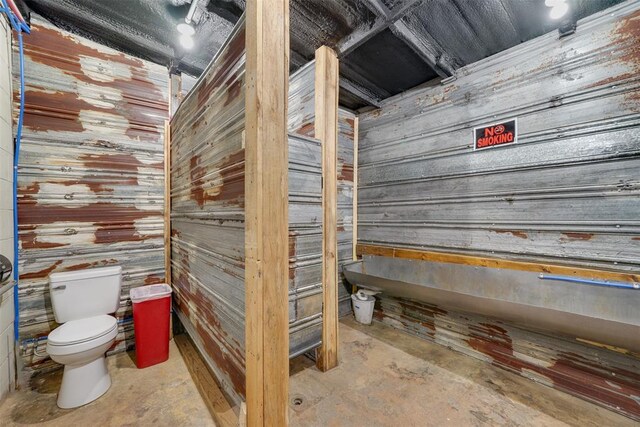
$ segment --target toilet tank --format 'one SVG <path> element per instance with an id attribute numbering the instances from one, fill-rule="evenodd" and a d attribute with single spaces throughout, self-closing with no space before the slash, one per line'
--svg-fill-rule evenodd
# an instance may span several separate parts
<path id="1" fill-rule="evenodd" d="M 61 323 L 94 316 L 113 313 L 119 308 L 122 270 L 120 266 L 107 267 L 81 270 L 68 272 L 54 273 L 49 276 L 49 286 L 51 301 L 56 322 Z"/>

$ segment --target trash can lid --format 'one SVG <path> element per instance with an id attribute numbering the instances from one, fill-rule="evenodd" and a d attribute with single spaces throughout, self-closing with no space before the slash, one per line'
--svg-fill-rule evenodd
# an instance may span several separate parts
<path id="1" fill-rule="evenodd" d="M 169 296 L 172 291 L 169 285 L 165 284 L 155 284 L 153 285 L 149 285 L 137 287 L 130 290 L 130 299 L 135 303 L 157 299 Z"/>

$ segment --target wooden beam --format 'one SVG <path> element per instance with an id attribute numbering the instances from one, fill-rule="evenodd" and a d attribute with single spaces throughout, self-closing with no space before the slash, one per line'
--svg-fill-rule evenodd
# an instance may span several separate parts
<path id="1" fill-rule="evenodd" d="M 245 181 L 245 341 L 247 426 L 288 426 L 289 343 L 288 314 L 288 164 L 287 109 L 289 78 L 289 0 L 248 0 L 246 4 Z"/>
<path id="2" fill-rule="evenodd" d="M 352 246 L 353 252 L 352 257 L 353 261 L 357 260 L 357 250 L 356 252 L 358 233 L 358 156 L 359 134 L 359 119 L 356 115 L 354 119 L 354 128 L 353 132 L 354 136 L 353 150 L 354 152 L 353 175 L 353 209 L 352 228 L 353 232 L 352 237 Z"/>
<path id="3" fill-rule="evenodd" d="M 171 285 L 172 281 L 171 274 L 171 221 L 170 217 L 171 207 L 171 177 L 170 173 L 171 159 L 171 153 L 170 142 L 171 138 L 170 133 L 170 124 L 167 119 L 164 124 L 164 173 L 165 177 L 164 188 L 164 256 L 165 278 L 165 283 Z"/>
<path id="4" fill-rule="evenodd" d="M 338 299 L 337 276 L 337 151 L 338 129 L 339 68 L 337 54 L 325 45 L 316 50 L 315 85 L 315 137 L 322 142 L 323 205 L 323 265 L 322 272 L 323 294 L 323 314 L 322 345 L 318 353 L 317 365 L 320 370 L 326 371 L 337 366 L 338 362 Z"/>
<path id="5" fill-rule="evenodd" d="M 617 271 L 611 271 L 569 266 L 502 259 L 449 253 L 428 251 L 382 246 L 358 244 L 357 249 L 357 255 L 373 255 L 398 258 L 450 263 L 493 268 L 507 269 L 540 273 L 563 275 L 599 280 L 606 280 L 635 283 L 640 282 L 640 273 L 629 273 Z"/>

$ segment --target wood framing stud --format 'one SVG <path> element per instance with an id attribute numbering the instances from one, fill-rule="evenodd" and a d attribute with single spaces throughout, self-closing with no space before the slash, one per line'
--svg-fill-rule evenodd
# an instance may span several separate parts
<path id="1" fill-rule="evenodd" d="M 320 370 L 326 371 L 337 366 L 338 362 L 338 300 L 337 277 L 337 158 L 338 124 L 339 70 L 338 59 L 336 53 L 326 46 L 322 46 L 316 52 L 315 85 L 315 137 L 322 142 L 323 203 L 323 267 L 322 271 L 323 293 L 323 314 L 322 345 L 318 353 L 317 365 Z"/>
<path id="2" fill-rule="evenodd" d="M 247 0 L 246 6 L 245 181 L 245 311 L 246 409 L 248 426 L 287 426 L 288 422 L 289 348 L 288 314 L 288 161 L 287 108 L 289 77 L 289 15 L 288 0 Z"/>
<path id="3" fill-rule="evenodd" d="M 171 207 L 171 181 L 170 168 L 171 164 L 170 133 L 170 125 L 169 121 L 165 121 L 164 126 L 164 172 L 165 176 L 164 189 L 164 253 L 165 279 L 165 283 L 171 285 L 172 282 L 171 277 L 171 221 L 170 217 Z"/>
<path id="4" fill-rule="evenodd" d="M 357 255 L 373 255 L 389 257 L 459 264 L 493 268 L 498 268 L 550 274 L 566 275 L 598 280 L 607 280 L 637 283 L 640 279 L 640 274 L 610 271 L 568 266 L 521 261 L 465 255 L 461 254 L 436 252 L 382 246 L 358 244 L 357 249 Z"/>

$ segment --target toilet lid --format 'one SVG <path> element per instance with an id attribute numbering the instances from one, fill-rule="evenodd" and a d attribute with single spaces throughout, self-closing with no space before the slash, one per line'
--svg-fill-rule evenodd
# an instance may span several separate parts
<path id="1" fill-rule="evenodd" d="M 117 321 L 114 317 L 107 315 L 101 315 L 94 317 L 69 321 L 60 326 L 51 332 L 48 337 L 48 344 L 55 345 L 66 345 L 75 344 L 95 339 L 105 335 L 117 328 Z"/>

